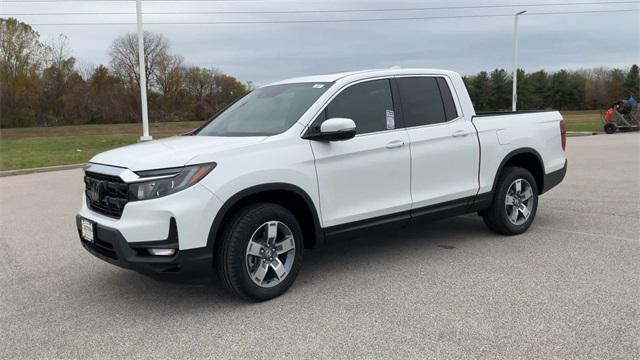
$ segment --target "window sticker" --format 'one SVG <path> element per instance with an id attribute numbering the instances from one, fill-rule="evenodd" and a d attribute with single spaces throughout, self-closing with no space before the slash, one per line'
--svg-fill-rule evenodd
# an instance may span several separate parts
<path id="1" fill-rule="evenodd" d="M 393 129 L 395 129 L 395 115 L 393 110 L 386 110 L 386 127 L 388 130 Z"/>
<path id="2" fill-rule="evenodd" d="M 315 89 L 320 89 L 324 87 L 324 84 L 314 84 L 313 87 Z"/>

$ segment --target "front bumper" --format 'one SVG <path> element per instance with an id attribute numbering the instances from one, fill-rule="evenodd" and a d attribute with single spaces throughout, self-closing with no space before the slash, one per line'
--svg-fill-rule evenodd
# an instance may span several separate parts
<path id="1" fill-rule="evenodd" d="M 182 191 L 160 198 L 141 201 L 128 202 L 125 206 L 120 219 L 107 216 L 90 209 L 87 204 L 86 195 L 82 195 L 82 205 L 78 214 L 83 217 L 106 227 L 118 230 L 131 246 L 137 246 L 133 243 L 149 242 L 167 238 L 171 218 L 175 220 L 180 241 L 179 246 L 180 250 L 201 248 L 208 246 L 208 239 L 214 218 L 223 204 L 221 200 L 199 183 Z"/>
<path id="2" fill-rule="evenodd" d="M 95 256 L 111 264 L 124 268 L 133 270 L 158 280 L 186 283 L 201 283 L 209 281 L 213 274 L 212 250 L 206 247 L 184 250 L 178 250 L 174 256 L 152 256 L 147 253 L 147 248 L 178 248 L 178 240 L 175 220 L 170 221 L 168 238 L 164 240 L 147 242 L 128 242 L 119 230 L 102 225 L 94 222 L 95 229 L 94 242 L 89 242 L 81 238 L 81 215 L 76 215 L 76 223 L 81 243 L 85 249 Z"/>

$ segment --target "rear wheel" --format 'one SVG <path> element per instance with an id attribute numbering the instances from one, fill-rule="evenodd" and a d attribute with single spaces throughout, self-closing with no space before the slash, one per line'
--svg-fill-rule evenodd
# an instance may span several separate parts
<path id="1" fill-rule="evenodd" d="M 492 230 L 500 234 L 509 235 L 513 235 L 520 234 L 526 231 L 534 220 L 537 210 L 538 200 L 537 185 L 532 175 L 528 170 L 518 167 L 508 167 L 504 169 L 498 182 L 491 207 L 482 213 L 485 224 Z"/>
<path id="2" fill-rule="evenodd" d="M 612 134 L 616 132 L 617 128 L 614 123 L 607 123 L 604 125 L 604 129 L 605 133 L 610 134 Z"/>
<path id="3" fill-rule="evenodd" d="M 262 301 L 276 297 L 284 293 L 293 283 L 301 266 L 304 245 L 301 228 L 295 216 L 288 210 L 280 205 L 264 203 L 250 205 L 236 213 L 226 227 L 220 240 L 221 244 L 216 254 L 216 266 L 218 274 L 225 286 L 239 296 L 247 300 Z"/>

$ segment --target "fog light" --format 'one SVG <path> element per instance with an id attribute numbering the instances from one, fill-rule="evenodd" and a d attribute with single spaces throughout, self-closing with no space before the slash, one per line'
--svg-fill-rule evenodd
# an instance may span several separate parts
<path id="1" fill-rule="evenodd" d="M 150 255 L 159 256 L 171 256 L 175 254 L 176 253 L 176 249 L 148 249 L 148 251 Z"/>

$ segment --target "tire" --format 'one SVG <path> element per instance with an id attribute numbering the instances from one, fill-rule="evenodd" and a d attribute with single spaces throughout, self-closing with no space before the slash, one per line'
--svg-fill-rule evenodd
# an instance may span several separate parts
<path id="1" fill-rule="evenodd" d="M 524 168 L 516 167 L 506 167 L 502 172 L 498 181 L 491 207 L 481 213 L 484 221 L 488 228 L 499 234 L 506 235 L 515 235 L 523 233 L 529 228 L 535 217 L 537 211 L 538 199 L 538 194 L 536 181 L 530 172 Z M 520 193 L 517 192 L 518 187 L 517 182 L 519 182 Z"/>
<path id="2" fill-rule="evenodd" d="M 613 134 L 616 132 L 617 128 L 614 123 L 607 123 L 604 125 L 604 129 L 605 133 L 609 134 Z"/>
<path id="3" fill-rule="evenodd" d="M 215 256 L 216 271 L 223 285 L 242 299 L 253 301 L 263 301 L 271 299 L 283 294 L 292 285 L 302 265 L 304 245 L 303 234 L 299 223 L 294 215 L 287 209 L 279 205 L 268 203 L 259 203 L 246 206 L 233 215 L 224 229 Z"/>

